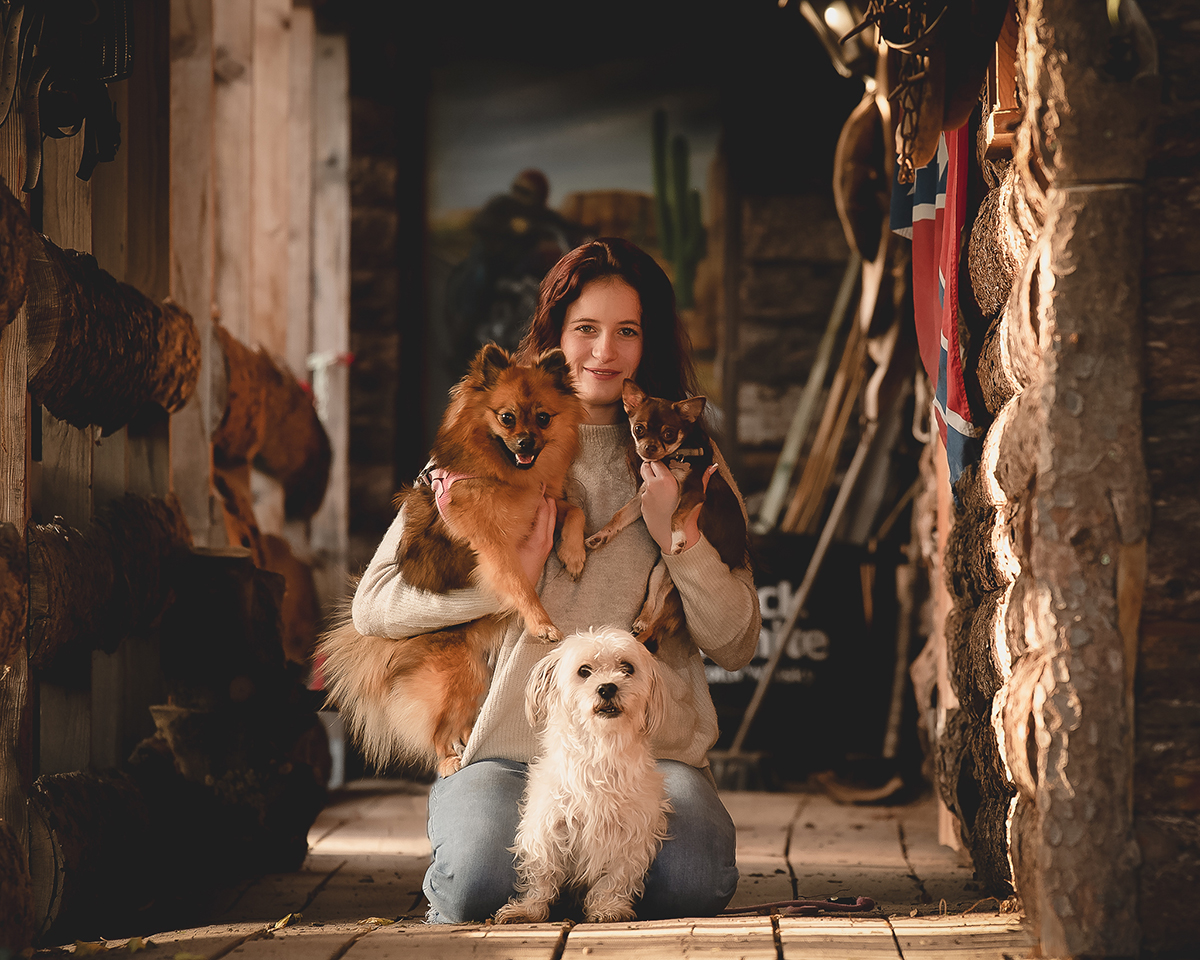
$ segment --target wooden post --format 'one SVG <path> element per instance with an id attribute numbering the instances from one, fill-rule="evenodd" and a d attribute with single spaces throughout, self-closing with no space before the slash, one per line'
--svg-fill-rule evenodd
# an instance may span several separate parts
<path id="1" fill-rule="evenodd" d="M 738 411 L 740 382 L 739 369 L 741 306 L 741 285 L 743 270 L 742 234 L 744 213 L 741 188 L 726 152 L 723 148 L 718 157 L 718 174 L 724 181 L 723 197 L 725 201 L 722 276 L 723 312 L 717 356 L 717 362 L 720 372 L 720 388 L 724 421 L 722 436 L 725 458 L 731 470 L 736 474 L 740 466 Z"/>
<path id="2" fill-rule="evenodd" d="M 40 474 L 35 492 L 35 512 L 44 518 L 60 515 L 69 525 L 83 528 L 91 518 L 93 506 L 93 428 L 75 427 L 60 421 L 43 408 L 41 413 L 42 453 Z M 93 185 L 76 177 L 84 139 L 78 136 L 61 140 L 47 139 L 43 145 L 42 189 L 43 195 L 43 234 L 62 248 L 92 252 Z M 91 692 L 89 671 L 86 677 L 75 677 L 69 686 L 54 679 L 39 684 L 38 734 L 38 774 L 86 770 L 91 760 Z M 36 884 L 45 865 L 38 859 L 30 866 Z"/>
<path id="3" fill-rule="evenodd" d="M 23 307 L 6 327 L 0 330 L 0 523 L 12 523 L 22 538 L 29 518 L 28 480 L 29 470 L 29 399 L 27 389 L 27 323 Z M 26 642 L 23 636 L 10 663 L 0 664 L 0 818 L 12 830 L 20 850 L 29 849 L 28 795 L 32 782 L 32 704 Z M 20 190 L 24 175 L 23 129 L 18 116 L 11 115 L 0 129 L 0 175 L 20 200 L 24 197 Z"/>
<path id="4" fill-rule="evenodd" d="M 314 85 L 313 308 L 313 347 L 309 362 L 318 413 L 328 434 L 332 451 L 330 479 L 323 504 L 311 522 L 311 540 L 314 553 L 314 576 L 323 606 L 345 593 L 348 541 L 348 452 L 349 440 L 348 369 L 344 361 L 349 348 L 349 259 L 350 225 L 349 168 L 350 139 L 348 39 L 343 35 L 317 34 L 315 44 Z"/>
<path id="5" fill-rule="evenodd" d="M 249 342 L 251 328 L 253 157 L 253 80 L 254 74 L 253 45 L 255 4 L 246 0 L 213 0 L 214 70 L 214 188 L 215 222 L 214 298 L 220 324 L 243 344 Z"/>
<path id="6" fill-rule="evenodd" d="M 1140 303 L 1145 168 L 1158 100 L 1153 37 L 1126 18 L 1131 58 L 1118 75 L 1110 68 L 1114 32 L 1104 10 L 1083 0 L 1029 0 L 1024 9 L 1018 68 L 1025 72 L 1026 114 L 1013 148 L 1019 172 L 1040 167 L 1051 184 L 1043 196 L 1034 175 L 1022 178 L 1023 190 L 1046 216 L 1000 323 L 1010 357 L 1035 361 L 1017 366 L 1023 391 L 1008 402 L 985 440 L 985 478 L 1010 529 L 1000 542 L 1019 564 L 1022 601 L 1009 607 L 997 640 L 1015 655 L 998 700 L 997 736 L 1021 794 L 1011 848 L 1015 878 L 1029 878 L 1021 895 L 1045 956 L 1135 956 L 1139 947 L 1136 846 L 1132 822 L 1132 717 L 1127 688 L 1129 647 L 1120 626 L 1131 619 L 1120 598 L 1140 591 L 1141 565 L 1120 562 L 1141 552 L 1149 521 L 1149 498 L 1143 456 Z"/>
<path id="7" fill-rule="evenodd" d="M 289 203 L 290 219 L 288 239 L 288 315 L 286 363 L 298 380 L 308 380 L 307 357 L 313 350 L 313 264 L 312 259 L 314 152 L 314 89 L 315 19 L 312 7 L 296 3 L 291 14 L 289 69 Z"/>
<path id="8" fill-rule="evenodd" d="M 159 252 L 168 246 L 167 141 L 164 111 L 169 93 L 167 86 L 166 10 L 152 0 L 135 0 L 132 15 L 136 55 L 130 80 L 109 86 L 122 126 L 122 144 L 113 162 L 99 164 L 94 174 L 93 246 L 100 266 L 157 301 L 167 295 L 167 259 Z M 95 651 L 92 656 L 91 766 L 95 769 L 114 768 L 128 757 L 134 745 L 154 732 L 153 720 L 145 706 L 162 700 L 157 641 L 143 630 L 122 638 L 116 652 Z M 131 491 L 146 496 L 164 496 L 168 490 L 168 416 L 149 405 L 131 424 L 104 439 L 94 427 L 95 448 L 93 469 L 94 498 L 97 509 Z"/>
<path id="9" fill-rule="evenodd" d="M 169 8 L 156 0 L 131 0 L 131 17 L 135 50 L 127 100 L 128 122 L 122 129 L 123 143 L 121 149 L 127 153 L 128 172 L 128 244 L 126 258 L 126 281 L 157 302 L 169 296 L 169 222 L 170 218 L 169 177 Z M 165 496 L 170 488 L 169 414 L 149 406 L 127 429 L 127 490 L 146 496 Z"/>
<path id="10" fill-rule="evenodd" d="M 249 335 L 244 340 L 249 346 L 264 346 L 273 357 L 283 357 L 287 353 L 289 283 L 288 260 L 290 220 L 289 207 L 289 65 L 291 0 L 253 0 L 252 143 L 251 245 L 251 313 Z"/>
<path id="11" fill-rule="evenodd" d="M 213 185 L 214 50 L 211 0 L 170 0 L 170 243 L 169 286 L 171 297 L 193 317 L 202 341 L 201 382 L 189 403 L 171 418 L 171 487 L 178 497 L 197 546 L 221 546 L 225 538 L 211 487 L 210 439 L 213 429 L 213 353 L 211 322 L 214 299 L 214 208 Z"/>
<path id="12" fill-rule="evenodd" d="M 98 164 L 92 176 L 93 194 L 92 245 L 99 266 L 121 282 L 127 280 L 129 255 L 129 151 L 124 143 L 112 162 Z M 94 650 L 92 656 L 89 766 L 99 769 L 115 766 L 125 758 L 120 749 L 120 706 L 126 679 L 117 655 Z M 96 508 L 123 497 L 128 486 L 127 431 L 125 426 L 104 438 L 99 426 L 88 427 L 92 439 L 93 501 Z M 127 130 L 129 123 L 129 80 L 109 85 L 109 90 L 122 130 Z"/>

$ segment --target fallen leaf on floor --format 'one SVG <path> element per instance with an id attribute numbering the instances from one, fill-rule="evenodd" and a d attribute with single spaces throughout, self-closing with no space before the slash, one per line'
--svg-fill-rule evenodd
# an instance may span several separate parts
<path id="1" fill-rule="evenodd" d="M 153 945 L 141 937 L 133 937 L 126 943 L 126 948 L 131 954 L 148 948 Z"/>
<path id="2" fill-rule="evenodd" d="M 369 924 L 382 925 L 390 925 L 395 923 L 396 921 L 392 919 L 376 917 L 369 917 L 357 922 L 361 925 Z"/>
<path id="3" fill-rule="evenodd" d="M 75 943 L 75 956 L 90 956 L 108 951 L 108 945 L 104 942 L 88 942 L 76 940 Z"/>
<path id="4" fill-rule="evenodd" d="M 289 913 L 274 924 L 271 928 L 273 930 L 278 930 L 290 925 L 303 917 L 302 913 Z"/>

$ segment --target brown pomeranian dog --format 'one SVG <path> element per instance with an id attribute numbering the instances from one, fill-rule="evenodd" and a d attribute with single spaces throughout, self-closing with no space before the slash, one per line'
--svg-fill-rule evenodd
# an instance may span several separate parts
<path id="1" fill-rule="evenodd" d="M 562 534 L 558 553 L 570 575 L 578 578 L 584 565 L 583 512 L 563 499 L 565 476 L 578 450 L 578 427 L 584 415 L 562 350 L 549 350 L 528 366 L 515 364 L 505 351 L 489 343 L 473 360 L 466 376 L 454 389 L 433 448 L 431 481 L 403 489 L 395 500 L 407 513 L 396 560 L 408 585 L 437 593 L 478 584 L 487 587 L 501 599 L 504 609 L 497 615 L 440 631 L 398 640 L 360 635 L 348 619 L 320 640 L 329 693 L 368 760 L 380 766 L 397 761 L 433 766 L 445 777 L 460 768 L 456 744 L 466 744 L 490 677 L 490 660 L 498 646 L 507 614 L 518 613 L 532 635 L 545 640 L 562 640 L 519 562 L 516 548 L 530 533 L 544 493 L 555 499 Z"/>
<path id="2" fill-rule="evenodd" d="M 622 395 L 624 410 L 628 413 L 633 443 L 630 459 L 636 475 L 642 461 L 662 461 L 679 482 L 680 501 L 671 518 L 671 554 L 681 553 L 687 539 L 683 527 L 690 512 L 702 504 L 697 526 L 717 551 L 722 561 L 733 570 L 746 560 L 746 519 L 739 500 L 719 470 L 712 473 L 706 486 L 704 476 L 716 460 L 715 448 L 700 420 L 707 401 L 702 395 L 675 402 L 648 396 L 632 379 L 624 379 Z M 631 631 L 654 652 L 669 661 L 685 626 L 682 603 L 664 564 L 660 561 L 651 574 L 646 602 Z M 641 489 L 604 527 L 586 541 L 587 548 L 598 549 L 641 516 Z"/>

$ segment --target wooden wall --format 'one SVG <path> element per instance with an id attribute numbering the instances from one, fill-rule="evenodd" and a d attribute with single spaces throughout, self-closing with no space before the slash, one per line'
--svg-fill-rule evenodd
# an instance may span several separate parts
<path id="1" fill-rule="evenodd" d="M 993 169 L 992 214 L 982 216 L 971 239 L 971 280 L 1001 288 L 978 370 L 983 399 L 991 416 L 980 470 L 965 475 L 956 490 L 961 504 L 946 555 L 953 603 L 946 625 L 950 679 L 963 707 L 942 735 L 942 788 L 963 825 L 978 869 L 997 888 L 1010 878 L 1047 956 L 1184 956 L 1200 939 L 1192 912 L 1178 910 L 1175 893 L 1194 879 L 1200 855 L 1195 817 L 1200 801 L 1194 665 L 1200 652 L 1200 583 L 1196 576 L 1200 522 L 1195 476 L 1200 462 L 1200 401 L 1195 313 L 1200 295 L 1196 238 L 1200 97 L 1190 10 L 1177 3 L 1122 4 L 1115 25 L 1098 7 L 1073 0 L 1025 0 L 1018 3 L 1017 80 L 1023 119 L 1015 137 L 1012 163 Z"/>
<path id="2" fill-rule="evenodd" d="M 1142 302 L 1146 367 L 1143 417 L 1152 517 L 1147 547 L 1145 588 L 1135 690 L 1134 823 L 1141 854 L 1140 915 L 1146 949 L 1166 953 L 1200 945 L 1200 916 L 1172 908 L 1173 892 L 1192 884 L 1200 869 L 1200 666 L 1200 413 L 1200 241 L 1195 228 L 1200 221 L 1200 39 L 1193 29 L 1195 9 L 1183 3 L 1147 2 L 1142 5 L 1156 41 L 1162 84 L 1161 99 L 1146 177 Z"/>
<path id="3" fill-rule="evenodd" d="M 230 404 L 227 363 L 213 331 L 218 327 L 311 390 L 332 450 L 329 484 L 320 509 L 297 519 L 286 514 L 281 482 L 253 472 L 254 521 L 264 534 L 277 534 L 313 572 L 322 600 L 340 597 L 345 587 L 348 497 L 349 109 L 347 38 L 318 33 L 312 6 L 303 0 L 131 0 L 134 53 L 132 77 L 109 86 L 123 138 L 114 162 L 100 164 L 88 182 L 75 177 L 83 137 L 45 141 L 42 182 L 31 196 L 20 193 L 25 167 L 23 132 L 16 107 L 0 130 L 0 174 L 31 216 L 33 227 L 62 248 L 93 252 L 101 268 L 158 302 L 168 297 L 189 314 L 201 340 L 200 380 L 186 405 L 172 415 L 151 407 L 106 437 L 98 426 L 70 427 L 30 400 L 25 384 L 31 351 L 24 310 L 2 331 L 3 378 L 0 382 L 0 521 L 18 529 L 56 517 L 72 527 L 85 528 L 99 509 L 127 494 L 177 498 L 196 550 L 220 551 L 228 545 L 226 510 L 213 485 L 213 438 Z M 41 673 L 19 656 L 0 676 L 0 818 L 32 847 L 31 868 L 40 924 L 55 879 L 28 821 L 28 792 L 38 775 L 115 768 L 154 727 L 147 707 L 164 700 L 154 641 L 148 636 L 129 636 L 111 654 L 99 651 L 69 669 Z"/>

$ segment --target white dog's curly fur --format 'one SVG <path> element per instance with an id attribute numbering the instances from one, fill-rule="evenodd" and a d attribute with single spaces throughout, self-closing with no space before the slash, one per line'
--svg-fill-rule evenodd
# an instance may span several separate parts
<path id="1" fill-rule="evenodd" d="M 649 748 L 648 741 L 664 712 L 663 687 L 655 658 L 628 632 L 610 627 L 573 634 L 541 661 L 530 680 L 525 703 L 530 722 L 539 730 L 540 751 L 531 765 L 514 849 L 522 894 L 497 911 L 497 922 L 541 922 L 564 889 L 584 890 L 583 909 L 588 922 L 633 920 L 633 902 L 644 893 L 644 877 L 666 836 L 670 805 L 665 794 L 664 779 Z"/>

